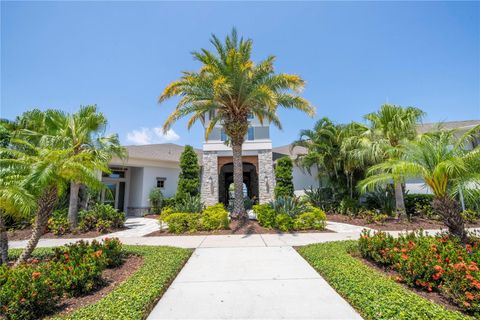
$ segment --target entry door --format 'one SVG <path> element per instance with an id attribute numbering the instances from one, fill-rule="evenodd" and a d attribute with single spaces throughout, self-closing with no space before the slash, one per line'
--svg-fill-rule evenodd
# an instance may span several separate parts
<path id="1" fill-rule="evenodd" d="M 113 182 L 109 181 L 104 183 L 106 187 L 102 192 L 102 203 L 109 204 L 120 211 L 124 211 L 124 206 L 125 186 L 125 182 L 121 181 L 117 181 Z"/>

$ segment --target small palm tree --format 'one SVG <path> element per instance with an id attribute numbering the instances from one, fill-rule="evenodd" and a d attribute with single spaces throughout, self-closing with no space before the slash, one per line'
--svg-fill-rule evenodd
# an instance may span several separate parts
<path id="1" fill-rule="evenodd" d="M 192 57 L 202 63 L 201 69 L 197 72 L 185 72 L 181 78 L 173 82 L 165 88 L 159 99 L 160 103 L 173 96 L 182 96 L 176 108 L 164 123 L 163 128 L 165 132 L 179 119 L 189 115 L 188 128 L 208 113 L 214 114 L 205 131 L 206 139 L 216 125 L 220 124 L 229 138 L 233 152 L 234 180 L 235 197 L 233 214 L 233 218 L 247 218 L 244 207 L 243 194 L 242 146 L 249 126 L 248 115 L 252 114 L 257 117 L 260 122 L 269 121 L 281 129 L 281 123 L 276 112 L 278 107 L 298 109 L 310 115 L 314 115 L 314 109 L 309 102 L 296 94 L 304 87 L 304 82 L 299 76 L 281 73 L 275 74 L 273 65 L 275 57 L 271 56 L 257 64 L 251 60 L 252 40 L 239 38 L 234 28 L 223 44 L 214 34 L 211 39 L 215 52 L 203 49 L 199 52 L 194 52 Z"/>
<path id="2" fill-rule="evenodd" d="M 126 156 L 126 150 L 121 146 L 117 134 L 105 135 L 105 131 L 107 124 L 107 120 L 103 114 L 98 111 L 95 105 L 88 106 L 82 106 L 79 111 L 73 114 L 67 114 L 57 110 L 52 110 L 42 111 L 35 109 L 25 113 L 17 119 L 16 134 L 26 139 L 30 142 L 36 145 L 42 143 L 52 149 L 72 148 L 75 154 L 87 153 L 94 158 L 98 165 L 103 164 L 99 169 L 105 172 L 109 172 L 108 163 L 112 157 L 116 156 L 122 159 Z M 70 185 L 68 218 L 73 228 L 78 225 L 78 206 L 79 192 L 81 185 L 80 181 L 72 180 Z"/>
<path id="3" fill-rule="evenodd" d="M 464 243 L 466 239 L 466 234 L 459 204 L 453 196 L 463 185 L 480 186 L 480 146 L 470 150 L 465 150 L 465 143 L 473 139 L 474 135 L 480 133 L 480 125 L 457 138 L 455 131 L 443 131 L 432 134 L 424 134 L 414 141 L 406 144 L 402 157 L 398 159 L 391 159 L 372 167 L 369 171 L 369 176 L 359 186 L 364 190 L 383 184 L 391 182 L 396 176 L 404 179 L 421 177 L 432 191 L 435 198 L 433 204 L 434 209 L 443 219 L 451 234 L 458 236 Z"/>
<path id="4" fill-rule="evenodd" d="M 371 163 L 376 163 L 390 159 L 398 159 L 401 155 L 403 142 L 414 139 L 417 135 L 416 128 L 417 124 L 424 115 L 423 111 L 414 107 L 403 107 L 395 105 L 383 104 L 379 111 L 365 115 L 365 119 L 368 121 L 368 125 L 364 127 L 364 132 L 351 138 L 345 145 L 357 145 L 356 149 L 351 155 L 358 159 L 365 159 Z M 402 218 L 406 215 L 402 184 L 403 181 L 401 176 L 395 176 L 393 179 L 396 210 L 398 218 Z"/>
<path id="5" fill-rule="evenodd" d="M 2 149 L 2 156 L 0 159 L 0 167 L 10 167 L 17 171 L 28 168 L 28 172 L 25 177 L 22 183 L 35 192 L 36 200 L 35 222 L 34 223 L 31 237 L 22 253 L 16 263 L 17 265 L 27 260 L 36 246 L 47 225 L 48 220 L 54 208 L 60 194 L 64 192 L 69 181 L 79 181 L 84 184 L 93 188 L 101 188 L 102 184 L 98 179 L 96 174 L 97 170 L 103 166 L 91 153 L 81 153 L 77 154 L 74 149 L 70 147 L 61 149 L 52 149 L 50 144 L 46 140 L 37 147 L 25 141 L 21 141 L 17 139 L 15 143 L 21 145 L 13 149 Z"/>

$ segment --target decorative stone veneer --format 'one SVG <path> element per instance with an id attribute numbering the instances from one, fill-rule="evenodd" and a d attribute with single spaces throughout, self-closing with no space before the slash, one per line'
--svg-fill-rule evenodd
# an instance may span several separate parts
<path id="1" fill-rule="evenodd" d="M 273 165 L 272 153 L 271 149 L 267 150 L 258 150 L 258 162 L 259 166 L 258 173 L 259 199 L 260 204 L 267 203 L 273 199 L 273 195 L 275 184 Z"/>
<path id="2" fill-rule="evenodd" d="M 217 203 L 219 198 L 218 190 L 218 157 L 217 152 L 209 151 L 203 151 L 203 165 L 201 187 L 201 197 L 202 201 L 206 206 L 213 205 Z"/>

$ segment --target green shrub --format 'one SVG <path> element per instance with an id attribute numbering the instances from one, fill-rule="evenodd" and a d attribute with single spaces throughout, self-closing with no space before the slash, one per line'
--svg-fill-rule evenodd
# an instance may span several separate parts
<path id="1" fill-rule="evenodd" d="M 126 218 L 124 213 L 120 212 L 111 206 L 107 204 L 97 204 L 90 210 L 84 210 L 79 213 L 79 229 L 84 232 L 95 230 L 103 233 L 108 231 L 112 228 L 119 228 L 123 227 L 125 222 Z"/>
<path id="2" fill-rule="evenodd" d="M 294 225 L 293 224 L 293 219 L 291 216 L 281 213 L 283 214 L 280 214 L 276 215 L 275 220 L 275 224 L 277 229 L 281 231 L 286 232 L 292 230 Z"/>
<path id="3" fill-rule="evenodd" d="M 480 212 L 475 212 L 477 211 L 467 209 L 461 213 L 461 215 L 466 222 L 471 223 L 475 223 L 480 217 Z"/>
<path id="4" fill-rule="evenodd" d="M 304 189 L 305 196 L 305 200 L 314 206 L 320 208 L 325 211 L 334 211 L 335 207 L 336 207 L 336 203 L 333 196 L 333 192 L 331 188 L 316 188 L 310 187 L 310 189 Z"/>
<path id="5" fill-rule="evenodd" d="M 3 265 L 0 266 L 0 315 L 4 315 L 6 319 L 21 320 L 38 319 L 41 314 L 50 312 L 54 310 L 63 294 L 63 289 L 61 283 L 54 281 L 59 278 L 55 276 L 55 272 L 54 265 L 46 263 L 41 264 L 23 265 L 14 268 Z"/>
<path id="6" fill-rule="evenodd" d="M 196 213 L 184 213 L 176 212 L 178 213 L 173 213 L 166 217 L 164 221 L 168 224 L 168 228 L 169 232 L 178 234 L 187 232 L 195 232 L 201 229 L 201 223 L 200 219 L 202 214 Z"/>
<path id="7" fill-rule="evenodd" d="M 342 241 L 316 244 L 298 248 L 299 253 L 312 265 L 331 286 L 357 310 L 365 320 L 385 319 L 408 320 L 421 320 L 425 319 L 438 320 L 460 320 L 469 318 L 455 311 L 450 311 L 435 303 L 428 300 L 405 288 L 386 275 L 367 265 L 349 253 L 356 252 L 357 242 L 351 241 Z"/>
<path id="8" fill-rule="evenodd" d="M 162 209 L 169 208 L 174 208 L 176 203 L 176 202 L 175 198 L 171 197 L 173 198 L 164 198 L 163 200 Z"/>
<path id="9" fill-rule="evenodd" d="M 377 223 L 382 224 L 388 217 L 388 215 L 387 214 L 383 214 L 375 210 L 362 210 L 361 212 L 360 210 L 359 216 L 367 221 L 367 223 Z"/>
<path id="10" fill-rule="evenodd" d="M 352 216 L 356 216 L 358 213 L 360 209 L 360 205 L 358 200 L 353 198 L 348 197 L 344 197 L 340 202 L 338 208 L 339 213 L 342 214 Z"/>
<path id="11" fill-rule="evenodd" d="M 48 221 L 47 226 L 47 230 L 51 232 L 56 235 L 62 235 L 67 233 L 70 232 L 70 224 L 67 217 L 68 211 L 68 209 L 64 208 L 66 209 L 55 210 L 52 214 Z"/>
<path id="12" fill-rule="evenodd" d="M 421 232 L 411 233 L 395 238 L 383 232 L 378 232 L 372 235 L 364 230 L 359 241 L 359 250 L 362 256 L 395 270 L 400 274 L 399 280 L 410 286 L 419 288 L 426 291 L 439 291 L 448 298 L 452 300 L 462 309 L 480 317 L 480 272 L 478 264 L 480 260 L 480 239 L 472 238 L 470 243 L 463 247 L 455 237 L 449 238 L 448 235 L 426 236 Z"/>
<path id="13" fill-rule="evenodd" d="M 163 204 L 163 198 L 164 200 L 163 194 L 161 190 L 161 188 L 155 187 L 150 190 L 149 197 L 148 196 L 150 206 L 153 214 L 159 214 L 162 208 Z"/>
<path id="14" fill-rule="evenodd" d="M 433 209 L 432 207 L 433 195 L 429 194 L 406 194 L 404 197 L 406 212 L 408 216 L 420 216 L 428 218 L 432 218 L 434 215 Z"/>
<path id="15" fill-rule="evenodd" d="M 174 208 L 175 212 L 195 213 L 199 213 L 203 211 L 204 207 L 204 205 L 201 201 L 201 200 L 200 196 L 192 196 L 188 194 L 185 194 L 182 199 L 176 201 L 175 207 Z"/>
<path id="16" fill-rule="evenodd" d="M 123 256 L 121 243 L 116 239 L 107 239 L 103 242 L 94 241 L 90 243 L 83 241 L 53 249 L 47 249 L 35 250 L 31 264 L 25 264 L 15 267 L 0 266 L 0 315 L 4 315 L 8 319 L 36 319 L 54 310 L 63 295 L 76 296 L 89 292 L 102 283 L 101 274 L 105 267 L 113 267 L 121 264 Z M 46 262 L 38 262 L 38 258 L 46 259 Z"/>
<path id="17" fill-rule="evenodd" d="M 256 214 L 258 222 L 262 227 L 269 228 L 275 228 L 275 210 L 268 204 L 257 204 L 253 206 L 253 211 Z"/>
<path id="18" fill-rule="evenodd" d="M 228 213 L 224 208 L 223 204 L 218 204 L 207 207 L 202 213 L 201 223 L 203 230 L 208 230 L 229 229 L 229 222 Z"/>
<path id="19" fill-rule="evenodd" d="M 293 197 L 294 195 L 293 176 L 292 172 L 293 168 L 293 163 L 290 157 L 283 157 L 278 159 L 276 163 L 275 170 L 275 178 L 276 180 L 274 192 L 276 198 L 281 197 Z"/>
<path id="20" fill-rule="evenodd" d="M 294 220 L 294 226 L 293 226 L 295 230 L 310 230 L 308 229 L 317 230 L 324 230 L 326 225 L 326 215 L 324 211 L 319 208 L 312 208 L 311 210 L 298 215 Z"/>

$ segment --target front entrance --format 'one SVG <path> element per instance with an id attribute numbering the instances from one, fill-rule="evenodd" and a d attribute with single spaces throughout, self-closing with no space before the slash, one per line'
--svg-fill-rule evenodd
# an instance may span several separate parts
<path id="1" fill-rule="evenodd" d="M 101 203 L 108 204 L 122 212 L 125 211 L 125 194 L 126 184 L 125 169 L 112 168 L 112 170 L 110 174 L 103 173 L 102 177 L 102 181 L 105 186 L 101 193 Z"/>
<path id="2" fill-rule="evenodd" d="M 225 163 L 220 169 L 219 176 L 219 202 L 224 204 L 228 206 L 230 200 L 234 198 L 233 185 L 233 163 Z M 243 162 L 243 181 L 244 185 L 243 189 L 244 193 L 244 197 L 249 199 L 254 203 L 258 202 L 258 175 L 256 166 L 247 162 Z"/>

